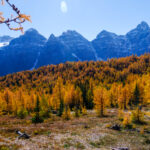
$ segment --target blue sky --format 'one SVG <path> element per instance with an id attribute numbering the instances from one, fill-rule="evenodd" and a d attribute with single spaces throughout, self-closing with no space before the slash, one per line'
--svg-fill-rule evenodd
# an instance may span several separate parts
<path id="1" fill-rule="evenodd" d="M 10 0 L 10 2 L 13 2 L 21 9 L 22 13 L 31 15 L 32 23 L 24 23 L 24 29 L 26 30 L 30 28 L 34 28 L 36 29 L 47 38 L 53 33 L 57 36 L 63 32 L 69 29 L 71 30 L 75 30 L 79 32 L 88 39 L 91 40 L 95 38 L 98 33 L 104 29 L 118 34 L 125 34 L 130 30 L 136 27 L 141 21 L 145 21 L 150 25 L 150 0 Z M 3 35 L 19 36 L 22 33 L 18 32 L 10 31 L 3 25 L 0 25 L 0 36 Z M 6 16 L 11 12 L 9 8 L 5 5 L 6 6 L 0 6 L 0 11 L 3 11 Z"/>

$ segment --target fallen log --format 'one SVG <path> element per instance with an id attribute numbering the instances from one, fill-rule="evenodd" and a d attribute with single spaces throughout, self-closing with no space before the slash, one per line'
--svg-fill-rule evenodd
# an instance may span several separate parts
<path id="1" fill-rule="evenodd" d="M 18 139 L 22 138 L 27 139 L 31 138 L 30 137 L 28 134 L 24 133 L 20 132 L 22 131 L 17 130 L 16 132 L 19 136 Z"/>
<path id="2" fill-rule="evenodd" d="M 129 148 L 125 147 L 123 148 L 112 148 L 112 150 L 129 150 Z"/>

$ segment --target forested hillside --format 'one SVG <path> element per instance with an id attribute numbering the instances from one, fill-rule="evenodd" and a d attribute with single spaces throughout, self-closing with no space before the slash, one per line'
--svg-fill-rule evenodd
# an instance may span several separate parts
<path id="1" fill-rule="evenodd" d="M 104 107 L 118 107 L 122 109 L 127 109 L 133 105 L 137 105 L 139 104 L 144 105 L 150 102 L 150 56 L 148 53 L 140 57 L 133 56 L 105 61 L 77 62 L 68 62 L 64 64 L 45 66 L 33 71 L 27 71 L 8 75 L 0 78 L 0 85 L 1 89 L 0 96 L 0 108 L 1 112 L 16 114 L 21 109 L 29 113 L 34 111 L 34 109 L 37 97 L 38 96 L 41 102 L 42 107 L 47 107 L 47 109 L 55 110 L 59 111 L 62 103 L 66 105 L 72 110 L 76 106 L 79 110 L 83 107 L 90 109 L 96 108 L 100 106 L 99 97 L 103 97 Z"/>

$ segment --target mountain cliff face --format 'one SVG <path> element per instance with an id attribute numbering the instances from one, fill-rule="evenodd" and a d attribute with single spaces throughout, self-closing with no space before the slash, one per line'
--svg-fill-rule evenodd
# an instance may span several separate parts
<path id="1" fill-rule="evenodd" d="M 93 48 L 91 43 L 78 33 L 75 31 L 66 31 L 68 32 L 64 32 L 61 36 L 57 37 L 56 37 L 52 34 L 46 43 L 41 52 L 41 53 L 37 66 L 38 67 L 45 65 L 52 64 L 56 64 L 63 63 L 67 61 L 85 61 L 96 60 L 95 53 L 95 49 Z"/>
<path id="2" fill-rule="evenodd" d="M 46 41 L 46 38 L 45 38 L 39 34 L 36 30 L 32 29 L 30 29 L 23 35 L 19 37 L 12 40 L 8 46 L 2 47 L 0 55 L 0 75 L 4 75 L 7 74 L 24 70 L 28 70 L 33 67 L 34 64 L 39 53 L 44 45 Z M 3 67 L 4 66 L 6 67 Z"/>
<path id="3" fill-rule="evenodd" d="M 50 64 L 56 64 L 63 63 L 68 59 L 71 57 L 68 55 L 69 49 L 58 37 L 56 37 L 52 34 L 49 39 L 48 39 L 46 43 L 41 51 L 41 55 L 40 55 L 38 63 L 36 67 L 36 68 L 42 66 Z"/>
<path id="4" fill-rule="evenodd" d="M 129 53 L 129 49 L 127 48 L 131 45 L 130 44 L 127 38 L 125 37 L 127 36 L 119 36 L 113 33 L 108 32 L 106 31 L 102 31 L 96 38 L 96 39 L 92 41 L 93 47 L 95 48 L 96 52 L 98 55 L 99 58 L 100 56 L 103 60 L 107 60 L 107 58 L 120 57 L 125 56 Z"/>
<path id="5" fill-rule="evenodd" d="M 141 22 L 137 27 L 129 32 L 125 35 L 116 35 L 116 34 L 105 31 L 102 31 L 92 42 L 92 44 L 96 51 L 99 57 L 100 57 L 105 60 L 106 60 L 109 58 L 119 57 L 123 57 L 128 56 L 133 54 L 140 55 L 150 51 L 150 28 L 146 22 Z"/>
<path id="6" fill-rule="evenodd" d="M 125 35 L 119 35 L 104 30 L 98 34 L 94 40 L 90 42 L 80 34 L 75 31 L 70 31 L 64 32 L 61 36 L 57 37 L 52 34 L 48 40 L 37 32 L 35 29 L 30 29 L 23 35 L 17 38 L 14 38 L 7 36 L 0 37 L 0 76 L 15 72 L 26 70 L 32 70 L 41 66 L 52 64 L 64 63 L 67 61 L 75 61 L 106 60 L 109 58 L 115 58 L 128 56 L 134 54 L 140 55 L 150 51 L 150 29 L 149 25 L 145 22 L 141 22 L 137 27 L 129 32 Z"/>
<path id="7" fill-rule="evenodd" d="M 70 31 L 70 30 L 68 31 L 63 33 L 59 38 L 63 44 L 64 43 L 69 49 L 69 53 L 74 57 L 79 60 L 83 61 L 96 60 L 95 51 L 95 49 L 93 48 L 91 43 L 81 35 L 75 31 Z"/>
<path id="8" fill-rule="evenodd" d="M 126 38 L 127 37 L 129 41 L 131 46 L 132 52 L 134 54 L 140 55 L 146 52 L 149 52 L 150 48 L 150 29 L 149 25 L 145 22 L 142 22 L 142 23 L 137 26 L 137 27 L 126 34 Z"/>

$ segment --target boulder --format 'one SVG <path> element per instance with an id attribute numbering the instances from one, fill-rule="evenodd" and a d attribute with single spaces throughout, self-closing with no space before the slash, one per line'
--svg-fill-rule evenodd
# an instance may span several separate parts
<path id="1" fill-rule="evenodd" d="M 120 125 L 116 124 L 112 126 L 111 129 L 115 130 L 120 131 L 121 128 Z"/>

